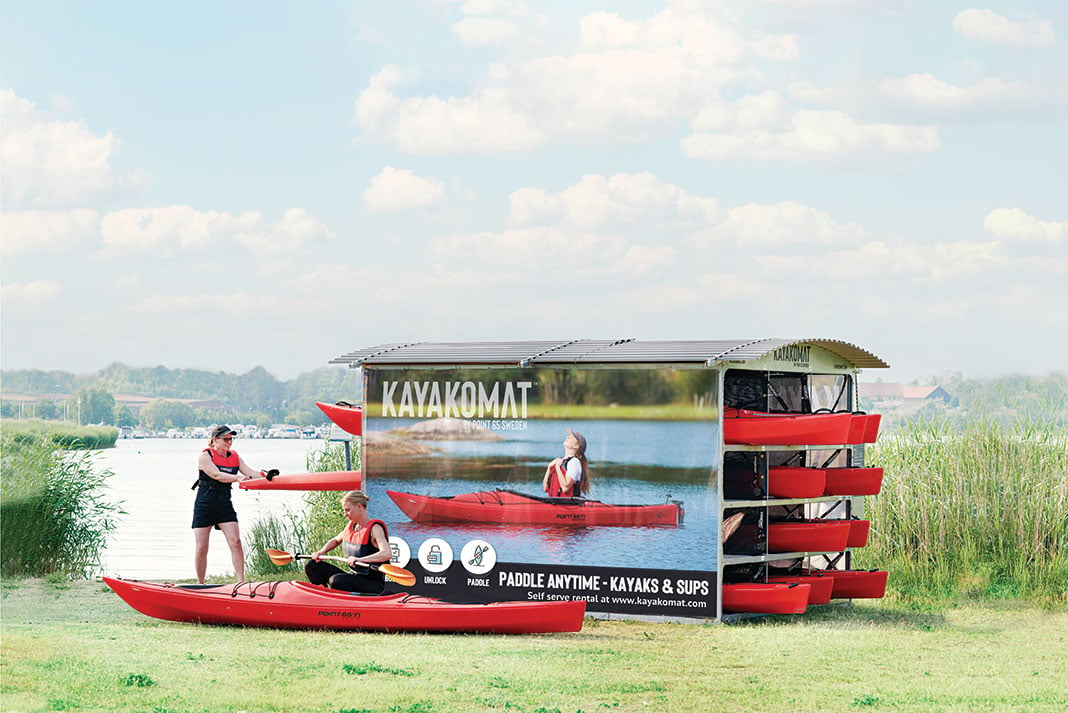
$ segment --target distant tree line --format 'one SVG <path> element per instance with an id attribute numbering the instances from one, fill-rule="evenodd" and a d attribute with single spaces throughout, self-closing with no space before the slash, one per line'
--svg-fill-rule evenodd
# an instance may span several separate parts
<path id="1" fill-rule="evenodd" d="M 34 417 L 49 420 L 66 420 L 84 424 L 105 424 L 119 426 L 142 426 L 155 429 L 178 428 L 228 421 L 266 426 L 276 423 L 321 425 L 327 420 L 314 402 L 359 401 L 362 387 L 359 372 L 341 367 L 326 367 L 304 373 L 289 381 L 279 381 L 260 366 L 240 375 L 191 369 L 137 368 L 115 363 L 93 374 L 81 375 L 60 371 L 24 370 L 4 370 L 1 374 L 4 393 L 20 393 L 44 397 L 31 405 L 1 398 L 0 408 L 4 417 Z M 152 398 L 150 402 L 135 410 L 115 399 L 115 394 L 129 394 Z M 184 400 L 219 401 L 224 410 L 196 408 Z M 66 399 L 58 400 L 46 398 L 51 394 L 70 394 Z"/>

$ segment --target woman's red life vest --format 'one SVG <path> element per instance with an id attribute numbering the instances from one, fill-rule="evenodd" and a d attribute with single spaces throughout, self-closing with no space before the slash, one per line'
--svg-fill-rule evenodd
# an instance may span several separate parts
<path id="1" fill-rule="evenodd" d="M 376 524 L 381 526 L 388 541 L 388 530 L 384 522 L 378 519 L 372 519 L 359 533 L 355 532 L 356 522 L 351 522 L 345 527 L 342 543 L 344 557 L 363 557 L 379 550 L 371 540 L 371 530 Z"/>
<path id="2" fill-rule="evenodd" d="M 561 464 L 554 469 L 549 480 L 547 492 L 549 497 L 576 497 L 574 490 L 577 483 L 569 478 L 564 478 L 571 484 L 566 488 L 561 488 L 560 483 L 560 473 L 566 474 L 567 464 L 572 457 L 570 456 L 563 460 Z"/>
<path id="3" fill-rule="evenodd" d="M 220 455 L 214 448 L 207 448 L 203 451 L 209 453 L 211 459 L 215 466 L 221 471 L 230 474 L 238 474 L 240 467 L 240 459 L 236 451 L 230 450 L 224 455 Z M 230 489 L 232 483 L 218 481 L 210 476 L 205 472 L 198 469 L 198 480 L 193 487 L 195 488 L 199 485 L 204 485 L 219 489 Z"/>

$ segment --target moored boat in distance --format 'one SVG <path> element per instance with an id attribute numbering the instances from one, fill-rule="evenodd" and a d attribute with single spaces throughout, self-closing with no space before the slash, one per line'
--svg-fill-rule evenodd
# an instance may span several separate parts
<path id="1" fill-rule="evenodd" d="M 479 604 L 457 604 L 418 595 L 403 594 L 361 595 L 296 581 L 259 582 L 219 585 L 175 585 L 123 580 L 105 577 L 103 581 L 130 606 L 148 616 L 169 621 L 264 627 L 401 632 L 406 631 L 518 634 L 570 632 L 581 630 L 585 611 L 585 601 L 510 601 Z"/>
<path id="2" fill-rule="evenodd" d="M 386 490 L 387 494 L 408 517 L 415 521 L 426 522 L 490 523 L 577 526 L 676 526 L 682 523 L 684 515 L 682 503 L 675 501 L 658 504 L 636 505 L 611 504 L 582 498 L 554 498 L 533 496 L 506 489 L 493 490 L 438 497 Z"/>

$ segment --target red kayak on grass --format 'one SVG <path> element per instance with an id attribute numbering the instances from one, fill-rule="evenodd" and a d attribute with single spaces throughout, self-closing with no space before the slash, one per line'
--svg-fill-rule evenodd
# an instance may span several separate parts
<path id="1" fill-rule="evenodd" d="M 363 413 L 362 408 L 342 402 L 335 404 L 327 404 L 316 401 L 316 404 L 330 420 L 343 430 L 355 436 L 362 436 Z"/>
<path id="2" fill-rule="evenodd" d="M 828 495 L 849 496 L 859 496 L 876 495 L 880 492 L 884 468 L 826 468 L 825 473 L 825 481 L 824 494 Z"/>
<path id="3" fill-rule="evenodd" d="M 767 488 L 769 497 L 786 498 L 814 498 L 823 495 L 825 488 L 825 477 L 823 469 L 791 466 L 773 466 L 768 468 L 768 484 Z"/>
<path id="4" fill-rule="evenodd" d="M 511 601 L 482 604 L 456 604 L 422 596 L 405 594 L 361 595 L 295 581 L 265 582 L 218 585 L 175 585 L 122 580 L 104 577 L 104 582 L 129 605 L 145 615 L 169 621 L 264 627 L 402 632 L 406 631 L 517 634 L 571 632 L 581 630 L 585 609 L 584 601 L 527 602 Z"/>
<path id="5" fill-rule="evenodd" d="M 554 498 L 534 496 L 506 489 L 493 490 L 438 497 L 386 490 L 387 494 L 408 517 L 419 522 L 505 523 L 510 524 L 582 526 L 676 526 L 682 523 L 684 512 L 681 502 L 673 501 L 662 504 L 638 505 L 619 505 L 581 498 Z"/>
<path id="6" fill-rule="evenodd" d="M 328 471 L 324 472 L 277 475 L 269 479 L 265 477 L 239 482 L 239 488 L 246 490 L 289 490 L 312 491 L 343 491 L 360 489 L 362 481 L 361 471 Z"/>
<path id="7" fill-rule="evenodd" d="M 846 549 L 851 527 L 849 521 L 839 520 L 821 520 L 813 521 L 795 521 L 773 522 L 768 525 L 767 546 L 769 552 L 779 553 L 794 552 L 838 552 Z"/>
<path id="8" fill-rule="evenodd" d="M 839 445 L 848 443 L 853 417 L 851 413 L 804 414 L 773 413 L 729 408 L 724 410 L 723 427 L 724 442 L 728 444 L 772 445 Z"/>
<path id="9" fill-rule="evenodd" d="M 741 584 L 725 584 L 722 588 L 722 608 L 725 613 L 796 614 L 805 613 L 810 595 L 810 588 L 809 584 L 785 583 L 743 583 Z"/>

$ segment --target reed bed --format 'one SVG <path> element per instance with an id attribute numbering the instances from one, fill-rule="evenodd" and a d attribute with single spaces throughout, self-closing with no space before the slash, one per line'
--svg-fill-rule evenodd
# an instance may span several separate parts
<path id="1" fill-rule="evenodd" d="M 2 423 L 3 434 L 10 435 L 17 443 L 26 443 L 38 441 L 50 441 L 58 448 L 66 450 L 94 450 L 114 447 L 118 438 L 118 429 L 110 426 L 80 426 L 72 423 L 34 419 L 17 420 L 5 419 Z"/>
<path id="2" fill-rule="evenodd" d="M 988 421 L 977 421 L 951 427 L 942 421 L 907 423 L 884 437 L 869 452 L 868 464 L 885 468 L 882 493 L 865 501 L 866 516 L 872 520 L 872 539 L 856 557 L 854 565 L 890 569 L 892 586 L 907 598 L 940 598 L 961 596 L 1022 597 L 1053 602 L 1068 600 L 1068 435 L 1058 424 L 1023 422 L 1008 426 Z"/>
<path id="3" fill-rule="evenodd" d="M 95 466 L 91 452 L 64 450 L 48 437 L 29 437 L 24 434 L 11 433 L 5 428 L 0 438 L 2 473 L 0 480 L 0 571 L 4 577 L 47 576 L 85 577 L 98 568 L 108 533 L 114 529 L 116 516 L 122 513 L 120 505 L 107 499 L 105 485 L 112 472 Z"/>

